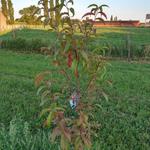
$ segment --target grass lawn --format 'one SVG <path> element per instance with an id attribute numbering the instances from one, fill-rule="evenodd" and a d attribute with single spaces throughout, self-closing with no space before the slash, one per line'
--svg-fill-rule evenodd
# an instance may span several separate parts
<path id="1" fill-rule="evenodd" d="M 113 149 L 124 150 L 128 149 L 141 150 L 148 150 L 150 146 L 150 64 L 136 63 L 129 63 L 122 61 L 113 61 L 111 66 L 108 67 L 108 76 L 113 82 L 113 87 L 105 87 L 105 88 L 109 96 L 109 101 L 103 100 L 99 101 L 102 107 L 95 113 L 97 120 L 101 125 L 98 136 L 94 141 L 93 150 L 107 149 L 105 150 Z M 42 71 L 52 67 L 44 56 L 36 54 L 26 54 L 18 53 L 6 50 L 0 50 L 0 124 L 4 124 L 0 130 L 0 150 L 14 150 L 18 149 L 27 150 L 31 149 L 34 150 L 41 149 L 39 150 L 55 149 L 57 150 L 56 146 L 51 145 L 47 137 L 47 132 L 40 128 L 35 126 L 38 121 L 38 114 L 40 111 L 39 102 L 40 104 L 40 98 L 36 96 L 36 89 L 34 85 L 34 81 L 35 75 Z M 15 125 L 11 120 L 14 118 L 21 118 L 21 123 Z M 29 124 L 31 130 L 27 130 L 27 123 Z"/>
<path id="2" fill-rule="evenodd" d="M 98 28 L 97 31 L 98 36 L 96 37 L 97 41 L 95 42 L 98 42 L 102 44 L 106 42 L 111 43 L 116 45 L 122 43 L 120 42 L 125 42 L 125 41 L 127 34 L 130 34 L 132 43 L 136 45 L 149 44 L 150 44 L 150 30 L 149 28 L 145 28 L 127 27 L 101 27 L 103 28 Z M 21 37 L 29 40 L 34 38 L 41 39 L 45 41 L 45 39 L 47 43 L 52 43 L 50 42 L 54 41 L 55 33 L 51 32 L 52 31 L 47 32 L 46 30 L 32 29 L 24 29 L 16 32 L 17 37 Z M 4 32 L 0 34 L 0 40 L 5 39 L 13 38 L 12 37 L 12 33 L 10 32 Z"/>
<path id="3" fill-rule="evenodd" d="M 101 28 L 98 28 L 97 31 L 99 36 L 98 37 L 98 41 L 105 42 L 107 40 L 109 42 L 113 42 L 111 43 L 117 44 L 122 41 L 124 41 L 127 35 L 129 34 L 131 37 L 131 42 L 133 42 L 135 44 L 139 45 L 146 44 L 150 44 L 150 29 L 148 28 L 144 28 L 128 27 L 111 27 L 105 28 L 107 27 L 103 28 L 105 27 Z"/>
<path id="4" fill-rule="evenodd" d="M 149 47 L 150 43 L 150 29 L 148 28 L 125 27 L 124 27 L 104 27 L 100 28 L 97 28 L 97 36 L 90 39 L 92 40 L 91 44 L 88 44 L 87 49 L 94 51 L 95 51 L 100 54 L 102 54 L 102 50 L 106 49 L 105 50 L 105 54 L 106 56 L 115 57 L 127 57 L 128 55 L 128 47 L 127 43 L 130 43 L 131 55 L 132 59 L 136 59 L 140 57 L 145 57 L 145 51 L 146 53 L 146 57 L 149 58 L 150 56 L 150 49 L 145 47 Z M 24 29 L 20 30 L 17 30 L 15 33 L 17 39 L 11 38 L 13 37 L 13 33 L 8 31 L 9 32 L 6 32 L 0 33 L 0 42 L 3 41 L 2 43 L 2 47 L 5 48 L 19 51 L 23 51 L 32 52 L 30 51 L 40 52 L 40 48 L 43 47 L 50 47 L 51 45 L 54 41 L 56 36 L 54 32 L 50 31 L 51 30 L 47 31 L 47 29 Z M 129 39 L 128 37 L 129 34 Z"/>
<path id="5" fill-rule="evenodd" d="M 19 38 L 19 37 L 23 38 L 27 40 L 38 39 L 40 39 L 44 41 L 49 44 L 49 43 L 53 42 L 55 37 L 55 33 L 50 31 L 48 33 L 47 30 L 33 29 L 23 29 L 21 30 L 17 30 L 16 33 L 16 37 Z M 0 35 L 0 40 L 4 40 L 11 39 L 13 34 L 12 32 L 5 32 L 1 34 L 0 33 L 1 37 Z"/>

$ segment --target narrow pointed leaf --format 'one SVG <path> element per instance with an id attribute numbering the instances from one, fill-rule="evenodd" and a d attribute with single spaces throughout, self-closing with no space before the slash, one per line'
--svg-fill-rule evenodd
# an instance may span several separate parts
<path id="1" fill-rule="evenodd" d="M 37 94 L 37 96 L 39 96 L 41 91 L 46 88 L 46 86 L 42 86 L 38 89 Z"/>
<path id="2" fill-rule="evenodd" d="M 40 114 L 40 118 L 41 117 L 46 113 L 50 112 L 52 110 L 49 108 L 45 109 L 44 108 Z"/>
<path id="3" fill-rule="evenodd" d="M 103 16 L 107 19 L 107 16 L 104 12 L 100 11 L 99 14 Z"/>
<path id="4" fill-rule="evenodd" d="M 97 8 L 93 8 L 92 10 L 91 8 L 91 13 L 94 13 L 95 14 L 98 9 Z"/>
<path id="5" fill-rule="evenodd" d="M 108 95 L 104 92 L 102 92 L 102 94 L 104 97 L 106 101 L 110 100 L 108 99 Z"/>
<path id="6" fill-rule="evenodd" d="M 99 8 L 98 7 L 98 5 L 94 4 L 92 4 L 88 6 L 88 8 L 93 7 Z"/>
<path id="7" fill-rule="evenodd" d="M 71 3 L 73 5 L 74 4 L 73 0 L 70 0 L 66 3 Z"/>
<path id="8" fill-rule="evenodd" d="M 49 116 L 48 114 L 47 122 L 47 126 L 50 127 L 54 116 L 54 113 L 50 112 Z"/>
<path id="9" fill-rule="evenodd" d="M 65 12 L 61 13 L 61 17 L 62 16 L 66 15 L 69 16 L 69 13 L 68 12 Z"/>
<path id="10" fill-rule="evenodd" d="M 89 16 L 93 15 L 94 17 L 95 14 L 91 12 L 85 14 L 81 17 L 83 18 L 87 16 Z"/>
<path id="11" fill-rule="evenodd" d="M 96 18 L 96 20 L 103 22 L 104 22 L 104 19 L 100 18 Z"/>
<path id="12" fill-rule="evenodd" d="M 64 50 L 64 51 L 68 51 L 70 47 L 70 41 L 68 39 Z"/>
<path id="13" fill-rule="evenodd" d="M 72 14 L 73 17 L 75 14 L 75 12 L 73 8 L 70 8 L 70 10 Z"/>

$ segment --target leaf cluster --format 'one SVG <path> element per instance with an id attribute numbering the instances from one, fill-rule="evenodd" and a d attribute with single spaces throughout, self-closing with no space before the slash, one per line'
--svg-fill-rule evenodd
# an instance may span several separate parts
<path id="1" fill-rule="evenodd" d="M 55 66 L 55 70 L 46 71 L 38 75 L 35 80 L 36 86 L 41 86 L 38 90 L 37 94 L 41 94 L 41 104 L 44 108 L 41 114 L 45 119 L 44 126 L 51 127 L 53 131 L 52 136 L 52 141 L 57 141 L 57 137 L 61 137 L 59 139 L 62 150 L 68 150 L 72 146 L 77 150 L 81 150 L 86 147 L 91 148 L 92 144 L 91 137 L 92 131 L 89 117 L 90 111 L 94 107 L 91 100 L 95 98 L 95 92 L 99 86 L 98 82 L 103 80 L 106 73 L 106 62 L 102 56 L 92 54 L 92 53 L 87 50 L 87 43 L 90 42 L 90 38 L 96 34 L 96 32 L 93 27 L 93 23 L 88 20 L 74 24 L 71 19 L 75 14 L 75 12 L 71 5 L 74 4 L 72 0 L 60 0 L 62 1 L 57 1 L 57 5 L 48 10 L 54 12 L 55 16 L 54 21 L 50 16 L 47 22 L 57 34 L 57 40 L 53 43 L 52 48 L 55 49 L 54 55 L 50 56 L 53 60 L 53 65 Z M 94 6 L 95 10 L 90 11 L 95 15 L 95 19 L 97 19 L 97 15 L 100 13 L 104 15 L 102 9 L 105 5 L 99 7 L 96 5 L 92 5 L 88 7 Z M 59 78 L 56 78 L 55 74 L 60 74 Z M 76 33 L 78 31 L 81 33 L 79 37 Z M 103 91 L 103 95 L 106 99 L 107 96 Z M 73 102 L 73 107 L 68 105 Z M 88 16 L 87 14 L 82 17 Z"/>

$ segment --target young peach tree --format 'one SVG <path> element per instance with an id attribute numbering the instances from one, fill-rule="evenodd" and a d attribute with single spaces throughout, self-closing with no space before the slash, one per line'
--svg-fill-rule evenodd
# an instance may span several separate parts
<path id="1" fill-rule="evenodd" d="M 74 5 L 73 0 L 56 0 L 54 1 L 50 0 L 48 7 L 48 15 L 44 16 L 44 23 L 49 24 L 56 34 L 56 38 L 54 42 L 49 49 L 44 51 L 49 57 L 54 67 L 51 69 L 41 73 L 36 77 L 35 83 L 38 88 L 37 94 L 41 96 L 41 103 L 42 111 L 40 115 L 45 120 L 43 125 L 52 129 L 51 138 L 52 142 L 60 142 L 60 146 L 62 150 L 68 150 L 72 148 L 76 150 L 82 150 L 85 148 L 91 148 L 92 144 L 92 137 L 94 134 L 94 130 L 93 130 L 96 125 L 94 118 L 92 114 L 92 109 L 95 109 L 95 105 L 94 101 L 97 97 L 103 95 L 106 99 L 107 97 L 100 83 L 102 83 L 104 79 L 106 72 L 106 62 L 102 56 L 94 54 L 88 47 L 90 43 L 90 39 L 94 37 L 96 33 L 96 29 L 94 29 L 93 25 L 93 21 L 88 19 L 82 21 L 76 24 L 73 23 L 72 18 L 75 14 L 75 11 L 72 6 Z M 103 21 L 102 17 L 107 17 L 103 11 L 103 7 L 107 7 L 107 5 L 103 5 L 99 6 L 95 4 L 88 6 L 91 10 L 83 16 L 82 20 L 83 19 L 89 16 L 93 16 L 94 20 L 98 20 Z M 40 0 L 38 4 L 44 4 L 45 0 Z M 49 55 L 53 53 L 53 55 Z"/>

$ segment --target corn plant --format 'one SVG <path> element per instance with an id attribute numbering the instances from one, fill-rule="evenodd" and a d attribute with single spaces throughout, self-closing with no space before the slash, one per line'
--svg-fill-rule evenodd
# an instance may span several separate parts
<path id="1" fill-rule="evenodd" d="M 49 8 L 50 17 L 44 16 L 46 20 L 45 23 L 50 25 L 52 29 L 56 32 L 57 38 L 51 47 L 49 51 L 44 52 L 50 57 L 55 69 L 51 70 L 47 70 L 37 75 L 35 82 L 36 86 L 39 87 L 37 94 L 41 96 L 41 106 L 43 109 L 40 115 L 44 120 L 44 126 L 52 129 L 51 140 L 54 142 L 60 142 L 61 149 L 64 150 L 72 149 L 79 150 L 86 148 L 90 149 L 92 145 L 92 135 L 94 135 L 94 129 L 99 126 L 91 121 L 95 120 L 91 110 L 95 108 L 94 101 L 97 97 L 103 95 L 107 100 L 108 98 L 103 89 L 100 83 L 104 81 L 105 76 L 106 72 L 106 62 L 101 55 L 95 55 L 87 49 L 87 43 L 89 43 L 91 38 L 96 35 L 96 29 L 94 29 L 92 21 L 87 19 L 80 22 L 75 25 L 72 21 L 71 18 L 75 15 L 75 11 L 72 7 L 74 3 L 73 0 L 60 0 L 62 1 L 53 2 L 52 4 L 54 7 Z M 103 20 L 102 17 L 107 17 L 103 11 L 103 7 L 107 7 L 107 5 L 103 5 L 99 6 L 95 4 L 93 4 L 88 7 L 92 9 L 89 12 L 85 14 L 82 19 L 88 16 L 94 16 L 94 20 Z M 51 50 L 53 50 L 53 55 L 49 55 Z M 39 4 L 41 4 L 45 1 L 40 0 Z M 75 33 L 80 32 L 80 35 Z"/>

